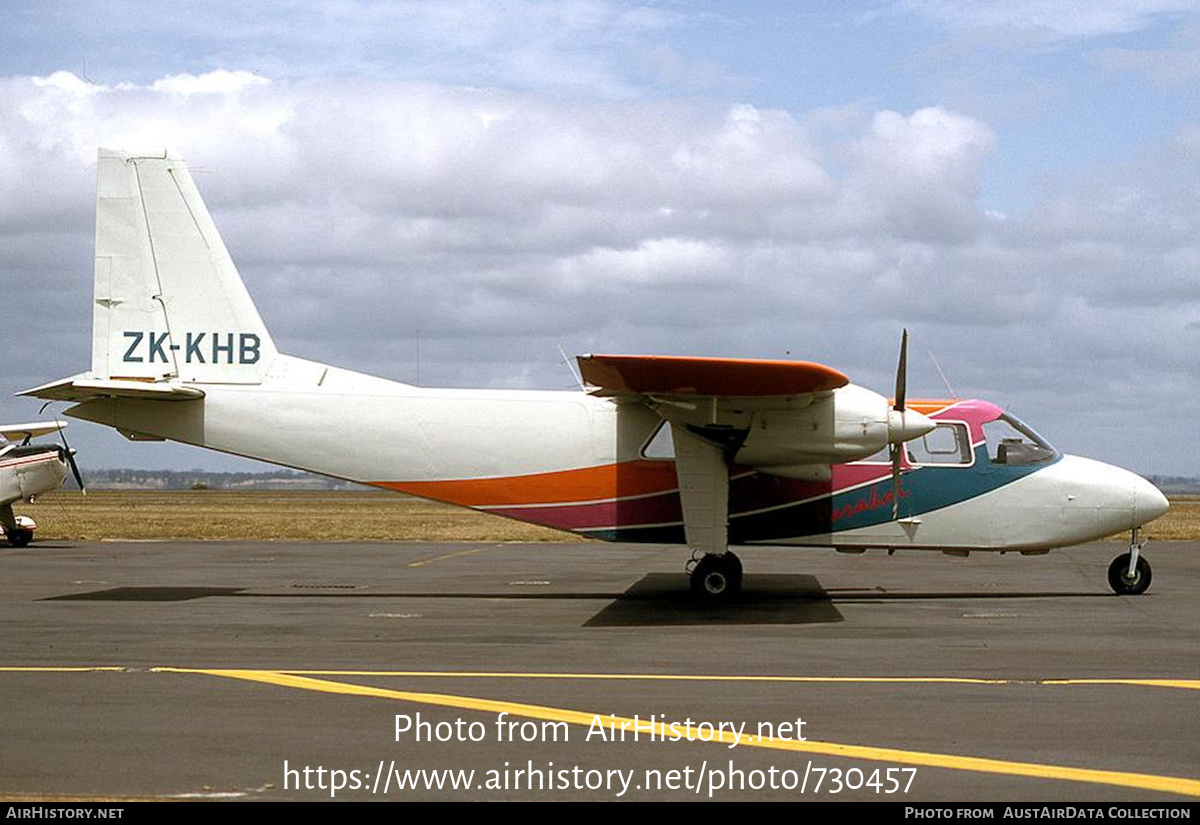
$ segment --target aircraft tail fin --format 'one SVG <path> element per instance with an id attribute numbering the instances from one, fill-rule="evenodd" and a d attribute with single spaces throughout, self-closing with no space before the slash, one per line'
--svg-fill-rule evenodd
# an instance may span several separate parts
<path id="1" fill-rule="evenodd" d="M 90 378 L 118 382 L 132 381 L 260 384 L 277 350 L 182 160 L 165 156 L 145 156 L 101 148 L 98 159 L 98 173 L 92 366 Z"/>

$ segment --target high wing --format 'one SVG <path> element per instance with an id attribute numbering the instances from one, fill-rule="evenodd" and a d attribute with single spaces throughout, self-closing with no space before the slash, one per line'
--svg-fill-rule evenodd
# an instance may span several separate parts
<path id="1" fill-rule="evenodd" d="M 934 424 L 917 412 L 897 416 L 884 396 L 851 384 L 847 376 L 832 367 L 806 361 L 627 355 L 583 355 L 578 358 L 581 374 L 596 395 L 611 397 L 618 401 L 644 403 L 672 424 L 673 431 L 681 430 L 722 448 L 726 461 L 783 477 L 822 480 L 828 478 L 830 465 L 866 458 L 894 443 L 914 438 L 932 430 Z"/>
<path id="2" fill-rule="evenodd" d="M 850 381 L 844 374 L 830 367 L 812 362 L 772 360 L 666 356 L 586 355 L 578 358 L 583 380 L 599 389 L 598 394 L 613 395 L 622 393 L 748 397 L 783 396 L 829 391 L 846 385 Z"/>
<path id="3" fill-rule="evenodd" d="M 53 421 L 21 424 L 12 424 L 0 425 L 0 436 L 10 441 L 24 441 L 57 431 L 66 426 L 67 422 Z"/>
<path id="4" fill-rule="evenodd" d="M 886 398 L 850 383 L 844 373 L 824 365 L 801 361 L 655 356 L 587 355 L 578 357 L 582 378 L 594 388 L 593 393 L 620 401 L 645 403 L 670 425 L 687 544 L 713 569 L 698 569 L 693 581 L 713 592 L 731 585 L 736 589 L 741 567 L 727 553 L 730 467 L 735 465 L 786 478 L 829 481 L 832 465 L 862 459 L 934 429 L 934 423 L 916 411 L 894 411 Z"/>

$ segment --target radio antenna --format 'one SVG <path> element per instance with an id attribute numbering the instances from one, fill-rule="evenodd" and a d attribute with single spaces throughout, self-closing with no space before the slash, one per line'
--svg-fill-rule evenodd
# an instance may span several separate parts
<path id="1" fill-rule="evenodd" d="M 572 364 L 570 359 L 561 345 L 556 345 L 562 357 L 562 362 L 571 373 L 581 391 L 586 391 L 586 387 L 581 377 Z"/>
<path id="2" fill-rule="evenodd" d="M 950 384 L 946 376 L 936 358 L 931 350 L 927 350 L 937 372 L 941 378 L 952 398 L 956 400 L 960 397 Z"/>

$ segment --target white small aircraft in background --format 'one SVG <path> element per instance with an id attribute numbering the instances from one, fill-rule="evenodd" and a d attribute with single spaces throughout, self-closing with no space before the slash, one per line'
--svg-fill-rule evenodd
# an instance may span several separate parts
<path id="1" fill-rule="evenodd" d="M 61 431 L 67 423 L 55 421 L 26 424 L 0 425 L 0 477 L 0 525 L 10 545 L 17 547 L 27 546 L 32 540 L 37 525 L 31 518 L 15 515 L 12 506 L 14 502 L 21 500 L 33 502 L 36 496 L 58 489 L 66 479 L 69 468 L 81 489 L 85 487 L 74 458 L 74 451 L 66 444 L 31 444 L 32 439 L 49 433 Z"/>
<path id="2" fill-rule="evenodd" d="M 1034 554 L 1131 529 L 1131 550 L 1112 561 L 1108 581 L 1118 594 L 1142 593 L 1152 577 L 1136 529 L 1167 511 L 1166 498 L 1136 474 L 1096 461 L 1061 454 L 1025 424 L 989 402 L 974 400 L 906 401 L 903 343 L 894 400 L 857 386 L 838 370 L 808 362 L 599 355 L 578 358 L 591 393 L 432 389 L 388 381 L 278 352 L 182 160 L 101 149 L 99 155 L 91 370 L 22 393 L 76 403 L 66 414 L 114 427 L 131 439 L 168 439 L 453 503 L 606 540 L 685 544 L 692 549 L 691 587 L 705 598 L 725 599 L 740 588 L 742 567 L 729 545 L 823 546 L 845 551 L 913 549 L 965 555 L 977 550 Z M 372 434 L 370 449 L 354 449 L 364 431 Z"/>

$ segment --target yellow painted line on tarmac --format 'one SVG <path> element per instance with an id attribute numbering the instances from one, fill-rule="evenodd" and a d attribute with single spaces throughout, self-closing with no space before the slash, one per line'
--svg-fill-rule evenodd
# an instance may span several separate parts
<path id="1" fill-rule="evenodd" d="M 491 547 L 478 547 L 458 551 L 426 559 L 408 563 L 406 567 L 421 567 L 438 561 L 481 553 Z"/>
<path id="2" fill-rule="evenodd" d="M 1200 690 L 1200 680 L 1166 679 L 1062 679 L 1058 680 L 1044 680 L 1043 684 L 1057 685 L 1131 685 L 1174 688 L 1196 690 Z"/>
<path id="3" fill-rule="evenodd" d="M 1200 780 L 1187 778 L 1012 761 L 987 758 L 816 741 L 748 741 L 743 737 L 742 746 L 955 770 L 1135 788 L 1200 797 Z M 200 673 L 214 676 L 331 694 L 378 698 L 491 713 L 507 713 L 515 717 L 566 723 L 590 728 L 597 723 L 616 734 L 637 724 L 634 719 L 552 707 L 472 697 L 394 690 L 300 676 L 282 672 L 238 669 L 185 669 L 159 668 L 167 672 Z M 672 730 L 683 731 L 685 736 L 694 736 L 700 731 L 697 726 L 659 722 L 654 724 L 656 736 L 668 738 Z M 732 745 L 738 741 L 728 731 L 713 731 L 709 741 Z"/>
<path id="4" fill-rule="evenodd" d="M 914 684 L 1075 686 L 1093 685 L 1106 686 L 1129 686 L 1200 690 L 1200 679 L 1116 678 L 1050 679 L 975 678 L 967 677 L 864 677 L 840 676 L 726 675 L 595 673 L 552 672 L 468 671 L 385 671 L 342 669 L 280 669 L 273 672 L 304 676 L 330 676 L 408 678 L 534 679 L 588 680 L 605 681 L 663 681 L 840 684 Z M 0 666 L 0 672 L 120 672 L 142 670 L 121 666 Z M 155 667 L 144 669 L 153 672 L 209 672 L 204 669 Z"/>
<path id="5" fill-rule="evenodd" d="M 866 684 L 1027 685 L 1060 686 L 1083 685 L 1118 685 L 1200 690 L 1200 680 L 1135 678 L 1131 679 L 1032 679 L 949 677 L 878 677 L 726 675 L 654 674 L 522 672 L 478 671 L 391 671 L 304 669 L 282 669 L 274 672 L 308 676 L 342 676 L 443 678 L 605 680 L 628 681 L 675 681 Z"/>

